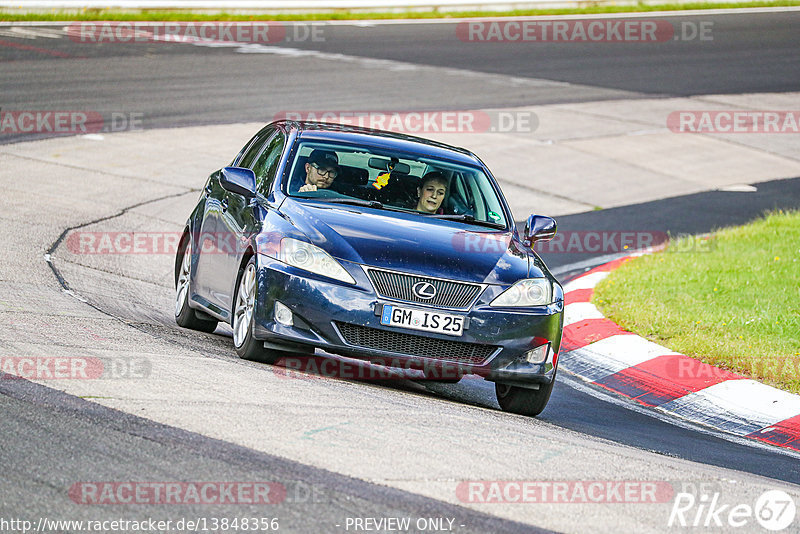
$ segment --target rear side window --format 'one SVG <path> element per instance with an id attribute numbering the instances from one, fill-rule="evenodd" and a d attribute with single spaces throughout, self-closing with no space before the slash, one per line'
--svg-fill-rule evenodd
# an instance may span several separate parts
<path id="1" fill-rule="evenodd" d="M 265 128 L 253 137 L 246 147 L 240 152 L 240 156 L 236 165 L 239 167 L 250 168 L 257 155 L 259 154 L 264 143 L 268 139 L 274 134 L 276 128 Z"/>
<path id="2" fill-rule="evenodd" d="M 268 143 L 257 159 L 252 168 L 256 177 L 258 190 L 262 195 L 267 196 L 269 190 L 275 178 L 276 171 L 282 154 L 285 143 L 285 135 L 279 131 Z"/>

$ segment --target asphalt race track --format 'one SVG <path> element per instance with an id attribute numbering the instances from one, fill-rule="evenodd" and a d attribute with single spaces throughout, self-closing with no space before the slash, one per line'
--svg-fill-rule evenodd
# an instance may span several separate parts
<path id="1" fill-rule="evenodd" d="M 121 364 L 119 376 L 91 381 L 26 380 L 0 375 L 0 470 L 0 532 L 18 531 L 1 520 L 103 520 L 172 520 L 171 526 L 142 531 L 186 532 L 203 530 L 177 527 L 176 521 L 221 518 L 279 518 L 281 532 L 415 531 L 496 532 L 765 531 L 753 517 L 742 529 L 725 524 L 668 525 L 677 492 L 716 497 L 725 505 L 754 505 L 766 490 L 782 490 L 800 502 L 800 456 L 786 451 L 743 441 L 659 415 L 561 373 L 547 410 L 535 420 L 501 413 L 491 383 L 466 378 L 455 386 L 411 380 L 357 380 L 324 378 L 237 359 L 226 326 L 209 335 L 180 330 L 172 318 L 171 255 L 76 255 L 70 236 L 82 232 L 179 231 L 207 175 L 231 158 L 257 126 L 288 110 L 428 110 L 501 109 L 584 104 L 686 98 L 709 106 L 713 95 L 747 99 L 749 95 L 800 92 L 800 10 L 744 14 L 697 14 L 663 19 L 678 28 L 712 27 L 714 39 L 649 43 L 482 43 L 459 41 L 455 23 L 323 24 L 324 40 L 241 46 L 198 46 L 184 43 L 86 44 L 68 39 L 62 25 L 0 27 L 0 108 L 4 111 L 73 109 L 142 118 L 138 129 L 75 137 L 26 132 L 0 134 L 0 178 L 5 189 L 3 255 L 0 259 L 1 356 L 92 356 Z M 557 213 L 560 231 L 639 229 L 675 234 L 696 234 L 751 220 L 769 209 L 800 207 L 800 179 L 797 174 L 759 181 L 750 193 L 709 184 L 676 194 L 653 185 L 643 201 L 596 203 L 570 195 L 557 176 L 528 190 L 531 195 L 582 207 Z M 91 504 L 80 500 L 98 484 L 131 482 L 270 482 L 286 488 L 286 496 L 274 504 L 129 503 Z M 655 502 L 485 502 L 464 498 L 463 487 L 471 481 L 653 482 L 660 491 Z M 604 252 L 542 254 L 563 282 L 597 262 Z M 748 138 L 741 145 L 798 163 L 800 150 L 789 134 L 773 148 Z M 517 155 L 503 152 L 503 139 L 474 147 L 466 135 L 463 143 L 483 157 L 535 167 Z M 412 518 L 407 529 L 369 522 L 383 518 Z M 75 525 L 39 529 L 43 532 L 89 532 Z M 614 179 L 592 185 L 586 186 L 614 190 Z M 799 532 L 799 518 L 785 532 Z"/>
<path id="2" fill-rule="evenodd" d="M 671 24 L 711 25 L 713 41 L 688 40 L 663 43 L 535 43 L 492 43 L 464 42 L 456 37 L 456 24 L 324 25 L 320 41 L 298 41 L 245 49 L 152 43 L 100 44 L 74 42 L 66 38 L 13 38 L 13 31 L 1 34 L 0 58 L 3 62 L 3 109 L 52 109 L 54 96 L 80 110 L 145 112 L 144 128 L 270 120 L 280 111 L 300 109 L 375 110 L 474 109 L 623 98 L 795 91 L 800 77 L 800 61 L 795 53 L 800 43 L 796 28 L 800 14 L 792 11 L 741 16 L 705 15 L 663 18 Z M 325 54 L 341 54 L 355 58 L 349 65 L 363 67 L 365 72 L 359 76 L 340 62 L 325 61 Z M 275 48 L 315 52 L 323 55 L 278 54 Z M 24 29 L 36 34 L 37 26 Z M 60 27 L 45 27 L 58 33 Z"/>

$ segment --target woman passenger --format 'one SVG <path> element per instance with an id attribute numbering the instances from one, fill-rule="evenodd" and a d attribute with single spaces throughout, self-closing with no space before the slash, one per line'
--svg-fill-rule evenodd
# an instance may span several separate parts
<path id="1" fill-rule="evenodd" d="M 442 173 L 437 171 L 433 171 L 426 174 L 422 179 L 421 185 L 417 188 L 418 202 L 415 209 L 421 212 L 433 214 L 442 214 L 443 210 L 441 206 L 447 192 L 448 182 Z"/>

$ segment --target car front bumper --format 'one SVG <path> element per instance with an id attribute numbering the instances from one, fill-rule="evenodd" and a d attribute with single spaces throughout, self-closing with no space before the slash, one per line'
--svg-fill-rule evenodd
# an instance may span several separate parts
<path id="1" fill-rule="evenodd" d="M 356 285 L 346 284 L 292 267 L 267 256 L 258 255 L 258 300 L 254 314 L 254 337 L 270 344 L 315 347 L 331 352 L 370 360 L 387 365 L 426 369 L 430 364 L 457 367 L 459 375 L 476 374 L 490 380 L 526 387 L 534 387 L 551 382 L 555 375 L 563 321 L 563 293 L 556 283 L 556 302 L 550 305 L 532 308 L 502 309 L 489 307 L 489 303 L 507 287 L 489 285 L 468 310 L 432 308 L 416 303 L 396 301 L 378 296 L 361 265 L 341 262 L 356 281 Z M 381 306 L 388 304 L 469 317 L 469 322 L 460 337 L 381 325 L 379 316 Z M 293 325 L 287 326 L 276 321 L 274 311 L 277 300 L 293 311 Z M 525 357 L 530 350 L 549 343 L 546 359 L 530 364 Z"/>

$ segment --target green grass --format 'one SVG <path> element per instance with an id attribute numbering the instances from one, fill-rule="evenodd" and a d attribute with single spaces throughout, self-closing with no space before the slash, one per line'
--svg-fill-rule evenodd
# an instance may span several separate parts
<path id="1" fill-rule="evenodd" d="M 800 211 L 777 211 L 745 226 L 720 230 L 709 238 L 689 237 L 673 241 L 665 251 L 628 261 L 610 275 L 596 289 L 592 300 L 605 315 L 627 329 L 676 351 L 728 370 L 749 376 L 794 393 L 800 393 Z"/>
<path id="2" fill-rule="evenodd" d="M 437 11 L 377 12 L 370 13 L 366 12 L 342 10 L 327 12 L 288 13 L 276 14 L 247 14 L 220 12 L 195 12 L 176 10 L 128 10 L 94 9 L 30 12 L 0 11 L 0 21 L 135 21 L 249 21 L 254 20 L 307 21 L 385 19 L 465 18 L 470 17 L 514 17 L 544 15 L 620 13 L 641 12 L 674 11 L 705 9 L 800 6 L 800 0 L 779 0 L 775 1 L 756 1 L 725 3 L 703 2 L 650 5 L 643 4 L 606 6 L 597 5 L 580 8 L 511 10 L 502 12 L 490 11 Z"/>

